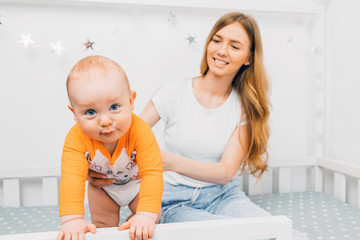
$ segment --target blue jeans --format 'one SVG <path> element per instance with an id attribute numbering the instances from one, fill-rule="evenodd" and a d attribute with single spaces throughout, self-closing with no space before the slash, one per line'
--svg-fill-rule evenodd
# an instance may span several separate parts
<path id="1" fill-rule="evenodd" d="M 164 183 L 164 188 L 162 200 L 162 214 L 161 223 L 167 223 L 191 221 L 209 220 L 235 218 L 252 217 L 258 217 L 271 216 L 271 214 L 253 203 L 250 200 L 239 187 L 240 183 L 239 179 L 234 179 L 225 185 L 214 185 L 201 188 L 197 188 L 180 185 L 176 186 Z M 309 239 L 296 230 L 293 230 L 293 240 Z"/>

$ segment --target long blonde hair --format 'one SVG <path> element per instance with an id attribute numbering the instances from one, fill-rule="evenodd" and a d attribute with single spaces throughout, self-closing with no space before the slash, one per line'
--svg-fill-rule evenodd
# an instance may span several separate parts
<path id="1" fill-rule="evenodd" d="M 268 91 L 269 85 L 265 70 L 263 63 L 263 52 L 260 32 L 256 21 L 250 16 L 237 12 L 233 12 L 224 15 L 216 22 L 207 39 L 200 69 L 202 76 L 206 75 L 209 68 L 207 60 L 207 47 L 215 34 L 224 27 L 235 22 L 240 23 L 245 29 L 248 35 L 250 42 L 250 55 L 251 63 L 248 65 L 242 65 L 232 81 L 233 88 L 236 89 L 242 105 L 242 109 L 246 115 L 247 120 L 249 148 L 241 168 L 242 172 L 246 171 L 247 166 L 251 174 L 260 177 L 267 168 L 268 154 L 267 149 L 267 145 L 270 133 L 268 122 L 269 116 L 269 111 L 270 103 L 268 97 Z"/>

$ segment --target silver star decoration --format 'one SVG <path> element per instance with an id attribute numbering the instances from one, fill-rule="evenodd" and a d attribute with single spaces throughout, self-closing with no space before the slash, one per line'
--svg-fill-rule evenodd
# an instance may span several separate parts
<path id="1" fill-rule="evenodd" d="M 89 49 L 90 47 L 93 51 L 94 49 L 93 48 L 93 44 L 95 44 L 95 42 L 90 42 L 89 38 L 88 41 L 85 43 L 83 43 L 86 47 L 85 51 Z"/>
<path id="2" fill-rule="evenodd" d="M 34 42 L 31 38 L 31 34 L 26 35 L 22 34 L 21 33 L 22 40 L 19 40 L 18 43 L 22 43 L 23 44 L 25 48 L 27 48 L 29 44 L 33 44 Z"/>
<path id="3" fill-rule="evenodd" d="M 187 44 L 191 45 L 192 43 L 196 43 L 195 38 L 195 36 L 191 36 L 189 33 L 189 36 L 185 39 L 189 41 L 189 43 Z"/>
<path id="4" fill-rule="evenodd" d="M 171 11 L 170 12 L 170 18 L 169 16 L 168 21 L 174 22 L 175 20 L 176 15 Z"/>
<path id="5" fill-rule="evenodd" d="M 323 53 L 323 49 L 318 46 L 314 48 L 311 48 L 311 50 L 314 54 L 315 55 L 319 55 L 320 57 Z"/>
<path id="6" fill-rule="evenodd" d="M 61 41 L 58 41 L 56 44 L 52 43 L 50 43 L 50 45 L 52 48 L 52 49 L 51 53 L 55 53 L 54 52 L 58 54 L 60 57 L 61 55 L 61 50 L 62 52 L 65 48 L 62 46 L 61 45 Z"/>
<path id="7" fill-rule="evenodd" d="M 135 18 L 136 20 L 139 16 L 142 17 L 143 15 L 142 10 L 141 9 L 137 9 L 136 13 L 135 14 Z"/>

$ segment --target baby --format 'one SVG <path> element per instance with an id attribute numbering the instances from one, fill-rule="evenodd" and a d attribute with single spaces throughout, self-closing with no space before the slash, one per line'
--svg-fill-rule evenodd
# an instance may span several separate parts
<path id="1" fill-rule="evenodd" d="M 113 60 L 100 56 L 89 56 L 79 61 L 71 70 L 67 79 L 67 91 L 70 102 L 69 108 L 73 112 L 76 123 L 69 131 L 65 140 L 61 162 L 61 181 L 59 189 L 59 213 L 62 225 L 57 240 L 66 239 L 83 239 L 86 232 L 96 233 L 96 227 L 113 227 L 119 224 L 119 211 L 121 206 L 129 206 L 132 213 L 127 222 L 122 225 L 121 229 L 129 228 L 130 239 L 146 239 L 152 237 L 155 225 L 160 220 L 161 200 L 163 184 L 162 177 L 162 166 L 160 150 L 151 128 L 141 119 L 132 113 L 134 106 L 135 92 L 130 91 L 129 83 L 126 75 L 122 68 Z M 108 178 L 113 178 L 113 184 L 100 189 L 89 183 L 88 188 L 88 195 L 92 224 L 84 220 L 84 206 L 85 184 L 89 168 L 104 175 Z"/>

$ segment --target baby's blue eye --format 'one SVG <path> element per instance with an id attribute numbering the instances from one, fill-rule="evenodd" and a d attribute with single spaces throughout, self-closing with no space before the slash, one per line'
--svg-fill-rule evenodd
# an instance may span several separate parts
<path id="1" fill-rule="evenodd" d="M 113 104 L 112 106 L 111 104 L 110 110 L 116 110 L 120 107 L 119 106 L 118 104 Z"/>
<path id="2" fill-rule="evenodd" d="M 90 109 L 86 111 L 86 114 L 90 116 L 92 116 L 96 114 L 96 111 L 92 109 Z"/>

